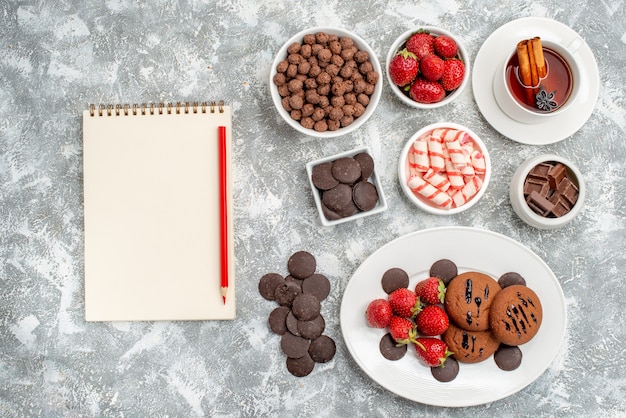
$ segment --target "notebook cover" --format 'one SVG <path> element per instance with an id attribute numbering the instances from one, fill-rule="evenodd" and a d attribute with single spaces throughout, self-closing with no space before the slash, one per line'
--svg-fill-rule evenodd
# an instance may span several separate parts
<path id="1" fill-rule="evenodd" d="M 231 108 L 223 105 L 219 112 L 215 107 L 187 109 L 179 112 L 97 115 L 87 109 L 83 114 L 84 200 L 85 245 L 85 316 L 87 321 L 184 320 L 231 319 L 235 317 L 235 279 L 230 155 L 231 151 Z M 225 305 L 220 294 L 220 224 L 218 128 L 226 125 L 228 158 L 228 179 L 229 287 Z"/>

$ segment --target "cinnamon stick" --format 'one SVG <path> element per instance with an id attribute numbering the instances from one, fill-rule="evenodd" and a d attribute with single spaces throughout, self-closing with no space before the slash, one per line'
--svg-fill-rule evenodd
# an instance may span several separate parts
<path id="1" fill-rule="evenodd" d="M 538 76 L 540 78 L 544 78 L 547 74 L 547 70 L 544 56 L 542 43 L 540 37 L 535 37 L 531 39 L 531 40 Z"/>
<path id="2" fill-rule="evenodd" d="M 532 86 L 532 79 L 530 57 L 528 47 L 528 43 L 525 39 L 517 44 L 517 54 L 519 66 L 519 74 L 521 83 L 525 93 L 525 100 L 528 105 L 534 106 L 534 97 L 531 86 Z"/>
<path id="3" fill-rule="evenodd" d="M 539 80 L 535 58 L 535 54 L 533 48 L 533 44 L 531 40 L 527 41 L 527 45 L 529 56 L 531 75 L 531 83 L 533 94 L 535 96 L 538 92 Z"/>

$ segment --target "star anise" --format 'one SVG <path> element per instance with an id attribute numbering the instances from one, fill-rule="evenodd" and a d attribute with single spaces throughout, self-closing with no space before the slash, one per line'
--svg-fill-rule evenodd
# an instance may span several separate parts
<path id="1" fill-rule="evenodd" d="M 536 96 L 536 104 L 538 109 L 546 111 L 553 111 L 558 107 L 558 103 L 553 100 L 556 92 L 554 91 L 549 93 L 542 89 L 541 89 Z"/>

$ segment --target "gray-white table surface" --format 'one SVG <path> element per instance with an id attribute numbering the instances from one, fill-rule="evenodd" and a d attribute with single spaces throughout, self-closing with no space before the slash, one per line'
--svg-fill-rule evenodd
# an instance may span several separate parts
<path id="1" fill-rule="evenodd" d="M 328 0 L 289 2 L 265 1 L 16 1 L 0 3 L 0 416 L 60 416 L 330 416 L 626 416 L 626 322 L 624 318 L 626 230 L 626 91 L 626 5 L 623 0 L 502 2 L 498 1 L 369 1 Z M 90 103 L 130 103 L 221 99 L 233 107 L 235 228 L 237 320 L 232 321 L 87 323 L 84 319 L 83 278 L 82 136 L 81 113 Z M 352 359 L 340 332 L 339 313 L 344 289 L 358 266 L 380 246 L 407 233 L 432 227 L 457 225 L 483 228 L 509 236 L 533 250 L 552 268 L 564 291 L 568 320 L 565 340 L 555 360 L 537 380 L 510 397 L 484 405 L 458 409 L 427 406 L 394 395 L 371 380 Z M 383 65 L 389 46 L 401 32 L 424 25 L 441 26 L 461 36 L 473 60 L 489 33 L 509 21 L 526 16 L 549 17 L 568 25 L 585 39 L 597 60 L 601 88 L 594 112 L 581 129 L 564 141 L 544 146 L 523 145 L 502 136 L 480 114 L 469 86 L 460 100 L 437 110 L 420 111 L 406 107 L 393 96 L 385 79 L 382 99 L 373 117 L 355 133 L 326 141 L 300 135 L 281 120 L 271 101 L 268 82 L 271 62 L 280 46 L 297 31 L 314 26 L 337 26 L 353 30 L 371 45 Z M 396 174 L 398 154 L 404 142 L 420 127 L 435 121 L 453 121 L 470 127 L 487 143 L 493 160 L 493 179 L 483 199 L 468 212 L 440 218 L 417 210 L 401 193 Z M 296 250 L 307 250 L 316 256 L 319 270 L 332 280 L 332 292 L 322 306 L 328 333 L 337 343 L 337 356 L 302 379 L 288 374 L 277 336 L 268 331 L 267 317 L 274 305 L 260 297 L 256 284 L 266 272 L 286 273 L 286 259 Z M 320 227 L 305 172 L 306 162 L 363 145 L 371 147 L 389 204 L 387 212 L 332 228 Z M 517 218 L 508 201 L 508 183 L 516 167 L 527 157 L 551 151 L 574 161 L 584 174 L 588 189 L 585 211 L 571 224 L 555 232 L 534 229 Z"/>

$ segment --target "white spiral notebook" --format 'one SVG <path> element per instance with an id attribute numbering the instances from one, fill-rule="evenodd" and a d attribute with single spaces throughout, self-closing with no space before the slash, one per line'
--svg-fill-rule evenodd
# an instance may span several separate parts
<path id="1" fill-rule="evenodd" d="M 235 315 L 235 275 L 232 239 L 233 227 L 230 162 L 231 140 L 231 108 L 222 103 L 198 104 L 92 106 L 83 112 L 83 135 L 85 258 L 85 317 L 87 321 L 132 321 L 233 319 Z M 225 127 L 226 188 L 220 189 L 220 153 L 218 127 Z M 222 227 L 229 239 L 224 247 L 229 261 L 225 266 L 228 279 L 224 302 L 222 295 Z M 227 206 L 221 208 L 222 189 Z"/>

